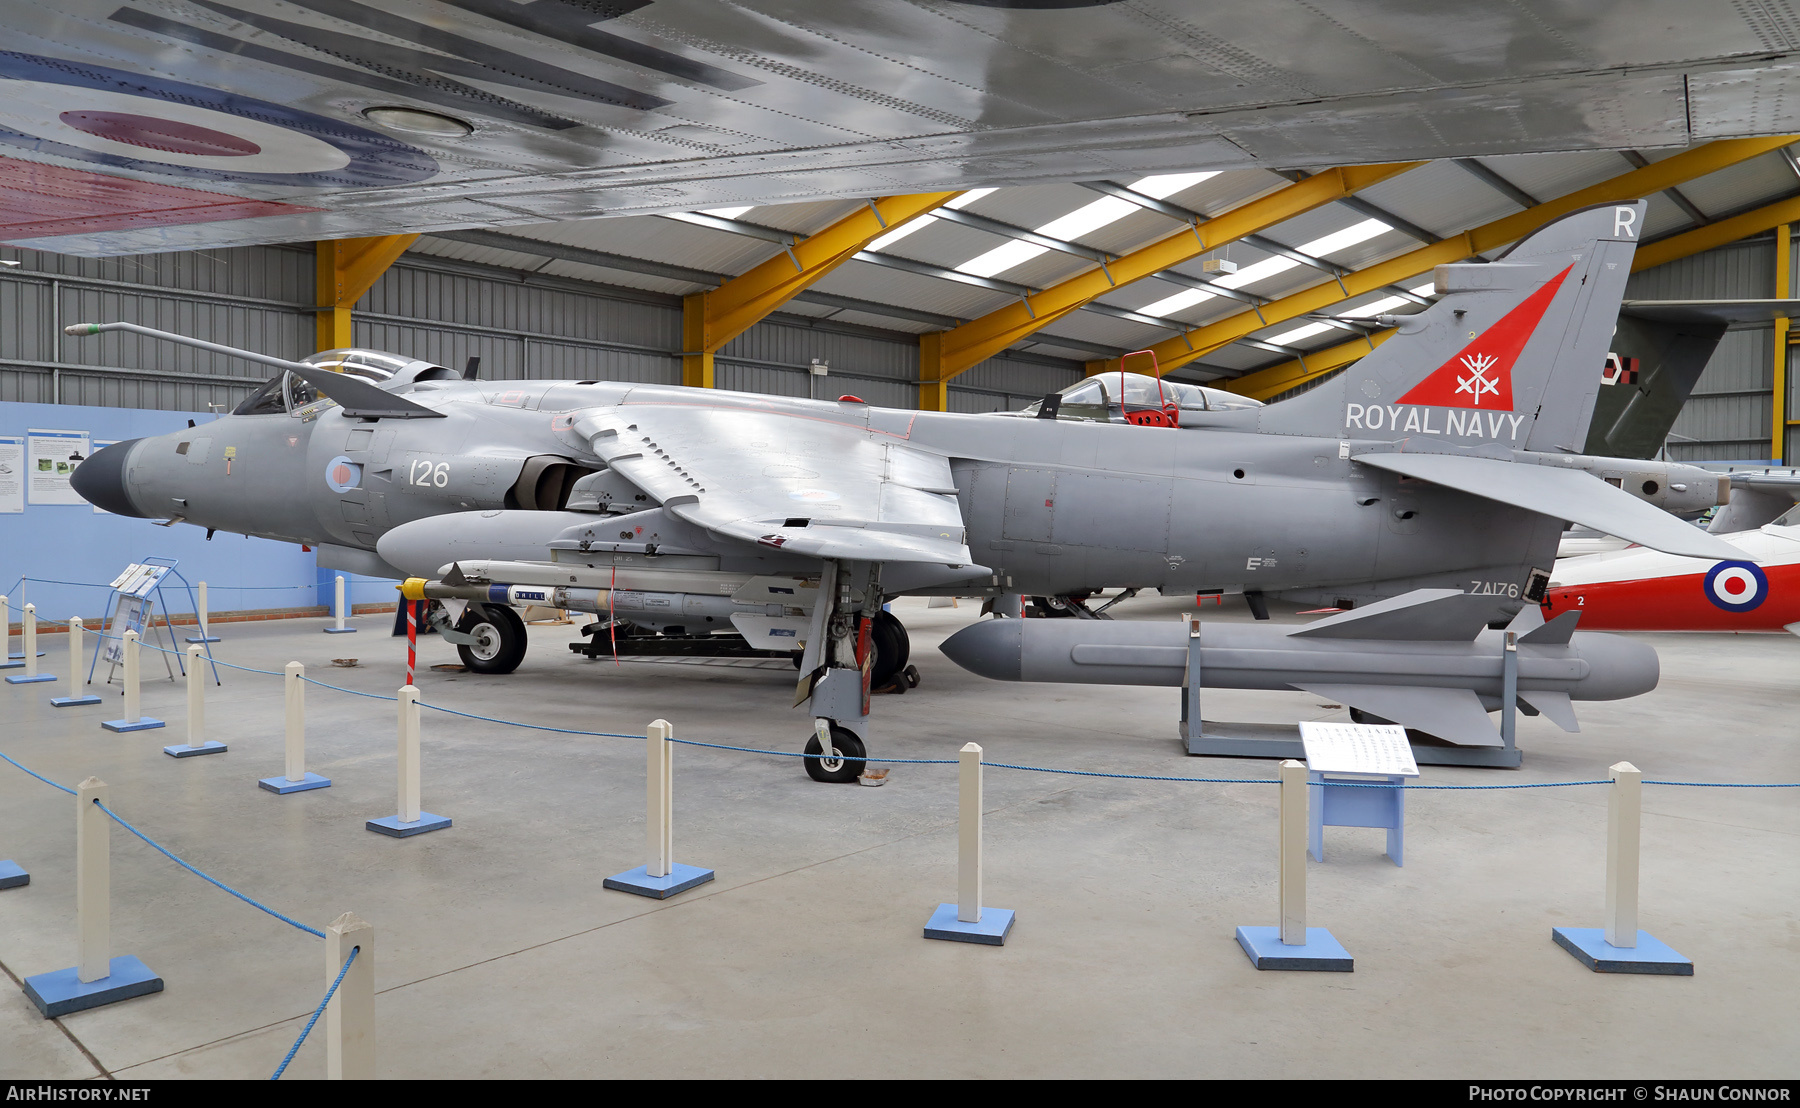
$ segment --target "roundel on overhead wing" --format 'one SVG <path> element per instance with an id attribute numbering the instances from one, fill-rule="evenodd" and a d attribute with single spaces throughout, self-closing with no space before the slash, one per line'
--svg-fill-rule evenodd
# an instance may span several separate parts
<path id="1" fill-rule="evenodd" d="M 1733 612 L 1747 612 L 1755 609 L 1767 599 L 1769 591 L 1768 579 L 1763 570 L 1753 563 L 1738 561 L 1724 561 L 1714 566 L 1704 577 L 1703 590 L 1708 600 L 1718 608 Z"/>
<path id="2" fill-rule="evenodd" d="M 0 144 L 90 164 L 196 180 L 307 187 L 382 187 L 422 181 L 438 173 L 437 162 L 422 150 L 378 132 L 286 106 L 179 82 L 92 65 L 0 50 L 0 91 L 7 108 L 0 120 Z"/>

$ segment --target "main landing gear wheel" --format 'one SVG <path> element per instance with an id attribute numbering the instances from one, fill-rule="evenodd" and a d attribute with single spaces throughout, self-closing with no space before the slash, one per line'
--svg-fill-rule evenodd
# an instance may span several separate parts
<path id="1" fill-rule="evenodd" d="M 813 780 L 825 783 L 854 783 L 862 773 L 865 763 L 866 750 L 861 740 L 849 730 L 834 724 L 830 728 L 832 750 L 828 756 L 820 757 L 825 753 L 817 735 L 810 738 L 805 748 L 803 763 L 808 774 Z"/>
<path id="2" fill-rule="evenodd" d="M 870 680 L 871 688 L 885 687 L 906 667 L 910 653 L 910 641 L 904 626 L 899 619 L 889 612 L 881 611 L 872 618 L 871 640 L 875 653 Z"/>
<path id="3" fill-rule="evenodd" d="M 456 625 L 456 631 L 473 636 L 476 643 L 457 646 L 460 658 L 469 671 L 482 674 L 507 674 L 517 669 L 526 654 L 526 630 L 522 619 L 515 610 L 507 606 L 471 604 Z"/>

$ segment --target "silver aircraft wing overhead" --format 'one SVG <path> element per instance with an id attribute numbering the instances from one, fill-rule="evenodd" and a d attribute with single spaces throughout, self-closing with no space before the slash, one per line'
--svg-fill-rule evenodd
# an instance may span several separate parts
<path id="1" fill-rule="evenodd" d="M 573 419 L 571 430 L 616 472 L 661 501 L 666 511 L 708 531 L 739 540 L 824 559 L 927 563 L 986 572 L 972 562 L 947 458 L 911 447 L 895 436 L 867 428 L 861 418 L 838 421 L 801 414 L 696 405 L 657 404 L 607 408 Z"/>
<path id="2" fill-rule="evenodd" d="M 1578 524 L 1669 554 L 1717 560 L 1742 560 L 1745 552 L 1615 487 L 1585 471 L 1472 456 L 1413 453 L 1365 453 L 1352 456 L 1355 461 Z"/>

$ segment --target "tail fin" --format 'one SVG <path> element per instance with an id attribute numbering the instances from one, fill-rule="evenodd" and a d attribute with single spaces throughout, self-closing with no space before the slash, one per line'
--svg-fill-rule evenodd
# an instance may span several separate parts
<path id="1" fill-rule="evenodd" d="M 1584 454 L 1627 458 L 1651 458 L 1662 448 L 1671 428 L 1728 326 L 1767 324 L 1777 318 L 1800 318 L 1800 300 L 1761 299 L 1757 300 L 1627 301 L 1623 304 L 1603 378 Z"/>
<path id="2" fill-rule="evenodd" d="M 1582 209 L 1536 231 L 1493 262 L 1437 266 L 1438 301 L 1424 312 L 1403 319 L 1397 335 L 1333 379 L 1301 395 L 1260 410 L 1263 432 L 1367 439 L 1432 438 L 1463 447 L 1495 444 L 1510 448 L 1575 453 L 1583 448 L 1646 205 L 1641 201 Z"/>

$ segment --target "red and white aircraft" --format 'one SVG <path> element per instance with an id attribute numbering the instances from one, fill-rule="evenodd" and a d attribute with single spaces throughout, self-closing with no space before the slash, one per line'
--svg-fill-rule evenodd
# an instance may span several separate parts
<path id="1" fill-rule="evenodd" d="M 1788 632 L 1800 635 L 1800 509 L 1799 505 L 1772 522 L 1757 529 L 1719 535 L 1749 555 L 1754 561 L 1717 561 L 1675 556 L 1636 546 L 1616 551 L 1558 560 L 1543 606 L 1547 619 L 1568 611 L 1581 612 L 1581 628 L 1593 630 Z"/>

